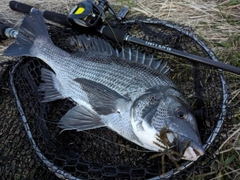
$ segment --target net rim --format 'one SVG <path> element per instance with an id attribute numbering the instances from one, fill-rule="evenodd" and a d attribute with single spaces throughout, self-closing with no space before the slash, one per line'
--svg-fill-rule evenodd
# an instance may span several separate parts
<path id="1" fill-rule="evenodd" d="M 34 149 L 39 157 L 48 168 L 52 172 L 58 177 L 62 179 L 82 180 L 66 172 L 60 168 L 49 161 L 43 154 L 38 147 L 34 139 L 29 127 L 27 118 L 22 108 L 21 103 L 18 97 L 16 89 L 14 83 L 14 74 L 17 67 L 22 63 L 22 59 L 13 66 L 9 72 L 10 78 L 10 83 L 16 102 L 18 111 L 19 111 L 25 130 L 30 141 Z M 220 116 L 215 128 L 209 137 L 204 145 L 203 144 L 205 152 L 213 142 L 218 134 L 222 127 L 227 114 L 227 104 L 228 97 L 227 88 L 227 84 L 222 70 L 218 69 L 220 80 L 221 78 L 222 97 L 223 97 Z M 213 61 L 219 61 L 211 50 L 207 46 L 207 45 L 196 36 L 189 31 L 181 27 L 166 21 L 162 20 L 127 20 L 122 22 L 128 24 L 139 22 L 139 21 L 146 24 L 154 24 L 159 25 L 161 24 L 168 27 L 176 30 L 186 35 L 191 38 L 204 49 L 206 53 L 210 56 Z M 162 175 L 151 178 L 149 179 L 152 180 L 163 178 L 168 178 L 179 173 L 183 170 L 191 166 L 194 162 L 189 161 L 184 163 L 180 166 L 180 170 L 176 168 L 169 171 Z"/>

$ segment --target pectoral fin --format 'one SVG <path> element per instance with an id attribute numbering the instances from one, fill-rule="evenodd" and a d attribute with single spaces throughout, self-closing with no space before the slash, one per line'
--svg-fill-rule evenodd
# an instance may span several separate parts
<path id="1" fill-rule="evenodd" d="M 119 94 L 115 91 L 99 83 L 89 80 L 82 78 L 78 78 L 74 80 L 79 83 L 81 83 L 80 84 L 82 88 L 87 94 L 89 102 L 95 111 L 100 115 L 106 115 L 111 114 L 117 112 L 118 103 L 121 101 L 121 102 L 125 101 L 129 101 L 130 99 Z"/>
<path id="2" fill-rule="evenodd" d="M 69 110 L 61 119 L 59 123 L 59 127 L 65 130 L 71 130 L 76 129 L 74 130 L 81 131 L 86 130 L 93 129 L 105 126 L 105 125 L 102 121 L 101 123 L 101 118 L 99 117 L 97 113 L 90 109 L 81 105 L 78 105 Z"/>

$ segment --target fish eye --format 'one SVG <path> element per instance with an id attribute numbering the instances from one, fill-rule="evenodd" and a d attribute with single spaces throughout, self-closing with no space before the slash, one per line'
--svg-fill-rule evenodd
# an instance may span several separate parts
<path id="1" fill-rule="evenodd" d="M 188 113 L 186 109 L 184 108 L 177 108 L 175 111 L 175 113 L 179 119 L 185 119 L 187 117 Z"/>

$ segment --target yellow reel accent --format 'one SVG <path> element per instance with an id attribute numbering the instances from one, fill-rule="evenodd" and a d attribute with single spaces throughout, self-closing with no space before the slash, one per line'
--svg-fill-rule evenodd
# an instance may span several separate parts
<path id="1" fill-rule="evenodd" d="M 85 8 L 81 7 L 80 7 L 73 13 L 77 15 L 79 14 L 82 14 L 85 10 Z"/>

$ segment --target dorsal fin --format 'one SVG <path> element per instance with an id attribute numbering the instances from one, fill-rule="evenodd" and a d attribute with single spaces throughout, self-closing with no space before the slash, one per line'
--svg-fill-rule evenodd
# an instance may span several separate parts
<path id="1" fill-rule="evenodd" d="M 121 52 L 120 52 L 116 49 L 112 47 L 112 45 L 103 39 L 95 37 L 83 35 L 79 35 L 81 36 L 75 36 L 68 38 L 69 43 L 72 48 L 76 51 L 81 50 L 90 50 L 108 55 L 112 55 L 120 58 L 129 60 L 137 62 L 141 64 L 144 64 L 165 74 L 167 73 L 169 69 L 167 66 L 167 62 L 164 62 L 160 59 L 154 58 L 153 55 L 147 55 L 144 53 L 142 53 L 138 50 L 132 50 L 128 47 L 122 47 Z"/>
<path id="2" fill-rule="evenodd" d="M 113 48 L 110 44 L 111 43 L 106 42 L 104 39 L 92 37 L 92 36 L 81 35 L 79 36 L 73 36 L 68 38 L 68 42 L 72 49 L 76 51 L 83 50 L 90 50 L 106 54 L 111 55 L 113 55 L 119 57 L 119 53 L 117 49 Z"/>
<path id="3" fill-rule="evenodd" d="M 168 74 L 166 73 L 170 70 L 169 69 L 167 66 L 167 62 L 163 61 L 162 59 L 158 59 L 153 57 L 153 53 L 152 55 L 147 55 L 144 53 L 142 53 L 138 50 L 132 50 L 128 47 L 126 48 L 122 47 L 122 51 L 120 53 L 118 57 L 130 60 L 135 61 L 141 64 L 144 64 L 154 69 L 158 70 L 164 74 Z"/>

